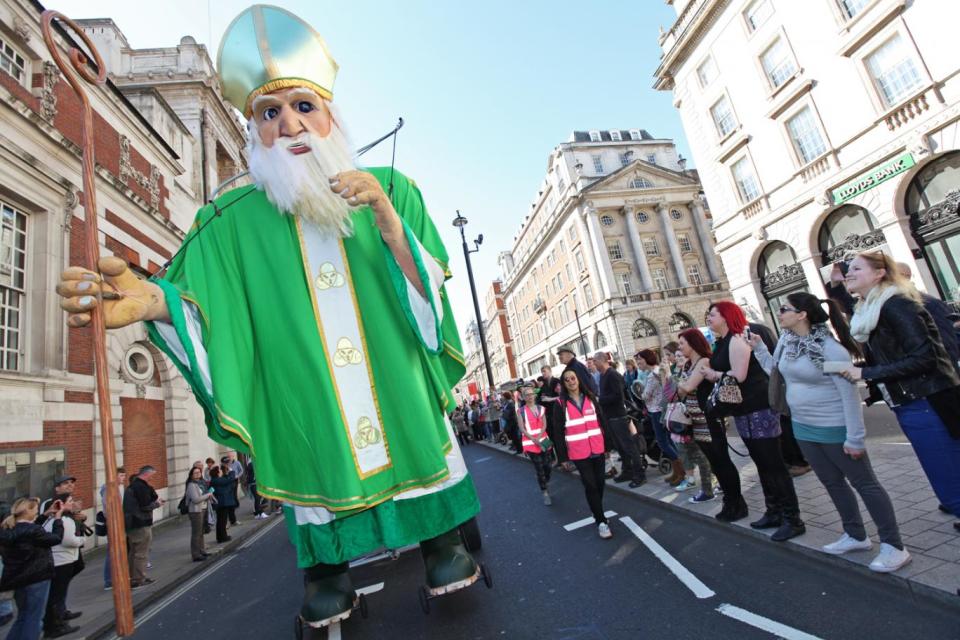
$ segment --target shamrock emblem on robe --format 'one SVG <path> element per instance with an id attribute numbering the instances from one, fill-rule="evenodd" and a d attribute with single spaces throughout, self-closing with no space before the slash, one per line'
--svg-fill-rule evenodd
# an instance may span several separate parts
<path id="1" fill-rule="evenodd" d="M 319 290 L 324 290 L 343 286 L 345 283 L 344 275 L 338 272 L 333 264 L 329 262 L 326 262 L 321 265 L 318 276 L 315 281 L 315 285 Z"/>
<path id="2" fill-rule="evenodd" d="M 333 361 L 336 366 L 341 367 L 353 364 L 360 364 L 362 361 L 362 353 L 353 346 L 349 338 L 343 337 L 337 342 L 336 349 L 333 356 Z"/>
<path id="3" fill-rule="evenodd" d="M 362 449 L 370 445 L 378 444 L 381 440 L 381 432 L 375 427 L 370 419 L 366 417 L 361 417 L 357 423 L 357 430 L 353 435 L 354 443 L 357 449 Z"/>

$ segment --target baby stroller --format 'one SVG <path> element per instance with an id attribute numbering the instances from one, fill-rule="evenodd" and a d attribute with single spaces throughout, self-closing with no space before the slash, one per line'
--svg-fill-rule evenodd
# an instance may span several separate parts
<path id="1" fill-rule="evenodd" d="M 646 412 L 643 401 L 634 390 L 639 388 L 635 386 L 626 394 L 625 401 L 627 413 L 629 417 L 637 427 L 638 433 L 642 437 L 637 439 L 641 450 L 644 470 L 648 467 L 647 458 L 653 460 L 657 465 L 658 471 L 663 475 L 671 473 L 672 469 L 671 461 L 663 455 L 655 437 L 652 424 Z"/>

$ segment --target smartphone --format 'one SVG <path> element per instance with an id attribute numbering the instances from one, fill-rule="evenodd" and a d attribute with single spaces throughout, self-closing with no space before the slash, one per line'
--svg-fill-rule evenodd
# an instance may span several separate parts
<path id="1" fill-rule="evenodd" d="M 825 361 L 823 364 L 823 374 L 841 373 L 850 367 L 850 363 L 842 361 Z"/>
<path id="2" fill-rule="evenodd" d="M 750 342 L 751 338 L 751 331 L 749 327 L 750 326 L 748 326 L 744 328 L 743 336 L 746 341 Z"/>

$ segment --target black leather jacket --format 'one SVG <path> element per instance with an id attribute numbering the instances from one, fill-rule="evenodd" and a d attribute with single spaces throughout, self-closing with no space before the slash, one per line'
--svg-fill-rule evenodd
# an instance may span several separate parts
<path id="1" fill-rule="evenodd" d="M 12 590 L 52 578 L 54 570 L 52 547 L 61 543 L 64 531 L 62 521 L 58 518 L 53 522 L 52 532 L 48 532 L 42 527 L 34 523 L 20 522 L 10 529 L 0 529 L 0 553 L 3 559 L 3 572 L 0 578 L 0 591 Z"/>
<path id="2" fill-rule="evenodd" d="M 868 383 L 871 393 L 868 402 L 883 399 L 876 383 L 884 383 L 893 401 L 899 405 L 960 385 L 960 378 L 939 337 L 939 333 L 933 320 L 922 304 L 906 296 L 898 294 L 886 301 L 881 309 L 878 322 L 865 348 L 866 364 L 862 371 L 863 377 Z"/>

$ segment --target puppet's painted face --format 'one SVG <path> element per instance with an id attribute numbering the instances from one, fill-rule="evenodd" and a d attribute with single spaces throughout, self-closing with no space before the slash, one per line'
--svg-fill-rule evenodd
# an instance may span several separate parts
<path id="1" fill-rule="evenodd" d="M 307 153 L 312 149 L 300 140 L 303 133 L 308 133 L 324 139 L 329 135 L 333 124 L 333 118 L 324 100 L 312 90 L 300 87 L 293 87 L 257 97 L 253 102 L 252 108 L 254 120 L 264 147 L 271 148 L 278 141 L 288 140 L 290 144 L 288 150 L 295 155 Z"/>

